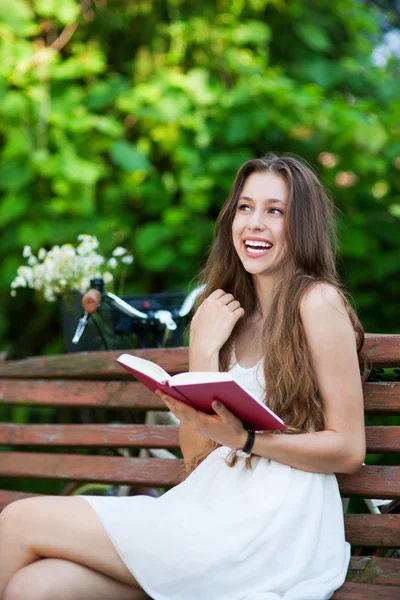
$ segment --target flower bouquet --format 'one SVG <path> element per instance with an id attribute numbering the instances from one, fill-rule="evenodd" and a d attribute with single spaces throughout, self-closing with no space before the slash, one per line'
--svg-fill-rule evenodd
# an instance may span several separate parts
<path id="1" fill-rule="evenodd" d="M 75 246 L 68 243 L 61 246 L 55 245 L 48 252 L 45 248 L 40 249 L 37 256 L 33 254 L 30 246 L 25 246 L 23 250 L 23 256 L 27 261 L 27 265 L 17 268 L 17 275 L 11 284 L 11 295 L 15 297 L 17 288 L 24 287 L 32 288 L 42 293 L 45 300 L 52 302 L 66 292 L 77 292 L 83 295 L 90 287 L 90 279 L 102 277 L 106 285 L 114 284 L 116 273 L 123 282 L 126 266 L 133 263 L 133 256 L 124 248 L 119 246 L 113 250 L 112 255 L 108 260 L 98 251 L 99 243 L 95 236 L 80 234 L 77 239 L 79 243 Z"/>
<path id="2" fill-rule="evenodd" d="M 108 349 L 114 344 L 121 345 L 121 339 L 116 340 L 112 329 L 110 308 L 102 307 L 98 314 L 94 315 L 85 332 L 84 338 L 76 345 L 71 342 L 79 319 L 82 314 L 81 297 L 90 287 L 90 279 L 102 278 L 106 287 L 112 291 L 117 281 L 119 294 L 123 286 L 127 268 L 133 263 L 133 256 L 124 248 L 119 246 L 114 249 L 110 258 L 106 259 L 99 251 L 99 242 L 95 236 L 80 234 L 75 245 L 69 243 L 53 247 L 49 250 L 41 248 L 36 256 L 29 245 L 23 248 L 23 256 L 28 263 L 17 268 L 17 275 L 11 283 L 11 295 L 15 297 L 18 288 L 31 288 L 37 291 L 47 302 L 59 301 L 65 344 L 67 352 Z M 131 346 L 131 341 L 126 343 Z"/>

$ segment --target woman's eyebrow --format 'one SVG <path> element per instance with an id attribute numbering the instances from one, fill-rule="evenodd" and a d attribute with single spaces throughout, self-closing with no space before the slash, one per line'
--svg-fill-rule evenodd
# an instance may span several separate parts
<path id="1" fill-rule="evenodd" d="M 279 203 L 285 205 L 287 204 L 283 201 L 279 199 L 272 198 L 268 198 L 263 200 L 264 203 Z M 251 198 L 247 196 L 241 196 L 240 195 L 239 200 L 244 200 L 253 202 L 255 201 Z"/>

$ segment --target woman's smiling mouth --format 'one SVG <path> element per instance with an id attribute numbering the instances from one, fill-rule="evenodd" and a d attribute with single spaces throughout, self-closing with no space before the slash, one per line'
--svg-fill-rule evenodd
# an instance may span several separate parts
<path id="1" fill-rule="evenodd" d="M 269 241 L 260 238 L 246 237 L 243 242 L 244 247 L 246 255 L 250 257 L 255 258 L 263 256 L 268 253 L 268 251 L 274 246 Z"/>

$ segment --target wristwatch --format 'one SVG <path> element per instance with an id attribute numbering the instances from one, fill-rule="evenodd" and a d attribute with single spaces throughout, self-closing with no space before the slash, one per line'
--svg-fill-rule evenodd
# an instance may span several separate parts
<path id="1" fill-rule="evenodd" d="M 251 451 L 253 447 L 255 440 L 255 431 L 249 428 L 246 442 L 243 448 L 243 449 L 236 450 L 235 454 L 239 457 L 244 458 L 250 458 L 251 456 Z"/>

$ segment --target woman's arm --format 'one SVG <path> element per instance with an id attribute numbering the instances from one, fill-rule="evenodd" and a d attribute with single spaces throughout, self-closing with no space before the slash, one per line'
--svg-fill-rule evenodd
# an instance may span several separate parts
<path id="1" fill-rule="evenodd" d="M 331 285 L 317 284 L 303 299 L 300 310 L 312 361 L 315 371 L 325 416 L 325 430 L 321 432 L 292 435 L 257 434 L 253 450 L 254 454 L 266 457 L 302 470 L 314 472 L 338 472 L 349 473 L 357 471 L 362 465 L 365 457 L 365 434 L 362 386 L 356 348 L 355 334 L 339 293 Z"/>
<path id="2" fill-rule="evenodd" d="M 186 464 L 190 464 L 197 455 L 201 453 L 209 439 L 195 431 L 190 427 L 181 423 L 179 427 L 179 438 L 181 450 Z M 219 371 L 219 352 L 208 354 L 205 353 L 190 343 L 189 348 L 189 371 Z"/>
<path id="3" fill-rule="evenodd" d="M 243 316 L 244 310 L 231 294 L 225 292 L 218 288 L 204 300 L 196 312 L 192 320 L 190 330 L 189 357 L 189 371 L 219 371 L 219 351 L 229 337 L 238 320 Z M 189 464 L 205 447 L 210 438 L 201 434 L 190 427 L 181 423 L 179 431 L 180 444 L 185 463 Z"/>

